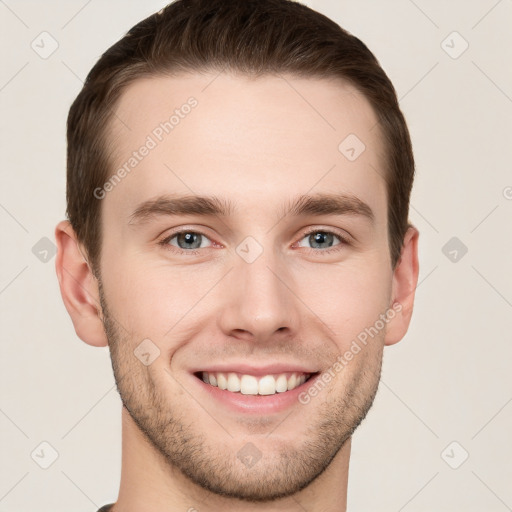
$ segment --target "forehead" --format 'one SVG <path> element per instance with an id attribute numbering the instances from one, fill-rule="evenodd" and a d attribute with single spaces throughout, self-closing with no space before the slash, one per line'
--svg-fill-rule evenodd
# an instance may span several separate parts
<path id="1" fill-rule="evenodd" d="M 112 172 L 123 175 L 111 188 L 102 207 L 107 211 L 120 212 L 127 217 L 140 202 L 165 193 L 206 194 L 227 197 L 241 204 L 271 208 L 274 201 L 278 208 L 283 199 L 310 192 L 343 192 L 353 194 L 371 204 L 374 210 L 385 211 L 384 154 L 377 118 L 368 101 L 351 85 L 340 80 L 292 77 L 288 75 L 252 77 L 222 73 L 204 73 L 139 79 L 126 88 L 116 107 L 109 132 Z M 261 204 L 263 196 L 268 203 Z"/>

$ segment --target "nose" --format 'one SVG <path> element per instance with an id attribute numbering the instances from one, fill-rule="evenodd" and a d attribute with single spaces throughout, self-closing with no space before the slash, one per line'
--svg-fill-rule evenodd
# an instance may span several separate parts
<path id="1" fill-rule="evenodd" d="M 234 267 L 226 277 L 227 282 L 223 286 L 218 318 L 222 332 L 226 335 L 260 343 L 266 342 L 276 337 L 296 337 L 299 327 L 301 302 L 298 298 L 293 275 L 284 260 L 267 248 L 252 262 L 246 261 L 242 257 L 234 256 Z"/>

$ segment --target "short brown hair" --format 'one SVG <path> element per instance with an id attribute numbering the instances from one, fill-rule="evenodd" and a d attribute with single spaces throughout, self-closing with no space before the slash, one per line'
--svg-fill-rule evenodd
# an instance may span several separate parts
<path id="1" fill-rule="evenodd" d="M 393 269 L 399 260 L 408 222 L 409 199 L 414 177 L 414 161 L 409 132 L 398 103 L 394 87 L 374 56 L 365 44 L 325 16 L 295 1 L 289 0 L 177 0 L 139 23 L 104 53 L 88 74 L 84 86 L 70 108 L 67 125 L 67 215 L 80 243 L 84 246 L 93 271 L 99 272 L 99 259 L 101 248 L 101 201 L 93 192 L 105 183 L 112 171 L 108 155 L 108 130 L 117 101 L 128 85 L 139 78 L 157 76 L 184 71 L 229 71 L 254 75 L 288 73 L 296 77 L 339 78 L 346 80 L 365 96 L 377 115 L 386 151 L 384 166 L 387 194 L 389 247 Z"/>

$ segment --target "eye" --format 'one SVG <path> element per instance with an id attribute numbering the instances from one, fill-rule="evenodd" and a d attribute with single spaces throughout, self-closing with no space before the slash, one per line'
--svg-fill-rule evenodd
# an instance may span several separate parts
<path id="1" fill-rule="evenodd" d="M 172 233 L 158 243 L 166 249 L 179 254 L 183 254 L 194 255 L 199 254 L 199 250 L 213 246 L 210 239 L 203 233 L 193 230 L 186 229 Z M 318 229 L 312 229 L 302 234 L 302 238 L 298 243 L 298 247 L 305 247 L 300 243 L 304 240 L 311 244 L 310 250 L 316 253 L 326 254 L 340 250 L 345 246 L 350 244 L 348 237 L 333 231 Z M 335 243 L 337 238 L 339 243 Z"/>
<path id="2" fill-rule="evenodd" d="M 210 246 L 203 244 L 210 239 L 202 233 L 190 230 L 183 230 L 174 233 L 166 237 L 166 238 L 159 242 L 159 244 L 170 250 L 175 251 L 181 254 L 185 253 L 194 254 L 198 254 L 197 249 L 201 249 Z"/>
<path id="3" fill-rule="evenodd" d="M 349 245 L 349 242 L 348 238 L 339 233 L 326 230 L 314 229 L 303 233 L 303 238 L 299 241 L 299 247 L 303 247 L 300 243 L 301 241 L 306 239 L 311 245 L 311 249 L 321 253 L 329 253 L 341 250 L 345 245 Z M 340 241 L 338 243 L 334 243 L 336 238 Z"/>

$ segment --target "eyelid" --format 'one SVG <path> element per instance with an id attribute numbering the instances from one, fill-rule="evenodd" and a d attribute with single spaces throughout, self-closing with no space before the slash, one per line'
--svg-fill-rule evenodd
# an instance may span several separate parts
<path id="1" fill-rule="evenodd" d="M 212 245 L 222 246 L 222 245 L 212 241 L 209 235 L 207 235 L 204 231 L 194 228 L 186 227 L 182 227 L 168 234 L 162 239 L 158 241 L 158 244 L 171 251 L 176 252 L 180 254 L 185 253 L 195 255 L 193 254 L 197 254 L 200 249 L 206 249 L 211 247 L 204 248 L 194 249 L 185 250 L 175 246 L 170 246 L 169 241 L 182 233 L 193 233 L 198 234 L 206 238 L 212 242 Z"/>
<path id="2" fill-rule="evenodd" d="M 331 234 L 338 238 L 341 241 L 330 248 L 322 249 L 311 248 L 299 246 L 300 248 L 305 249 L 307 254 L 314 254 L 312 256 L 327 257 L 333 254 L 340 254 L 349 247 L 353 245 L 351 236 L 341 232 L 335 228 L 311 227 L 303 231 L 300 239 L 294 243 L 294 246 L 300 243 L 304 238 L 313 233 L 324 233 Z"/>
<path id="3" fill-rule="evenodd" d="M 302 236 L 301 240 L 306 236 L 311 235 L 309 234 L 320 232 L 325 233 L 332 234 L 340 238 L 343 243 L 350 244 L 353 238 L 347 233 L 343 231 L 334 228 L 314 227 L 312 228 L 307 228 L 302 232 Z"/>

